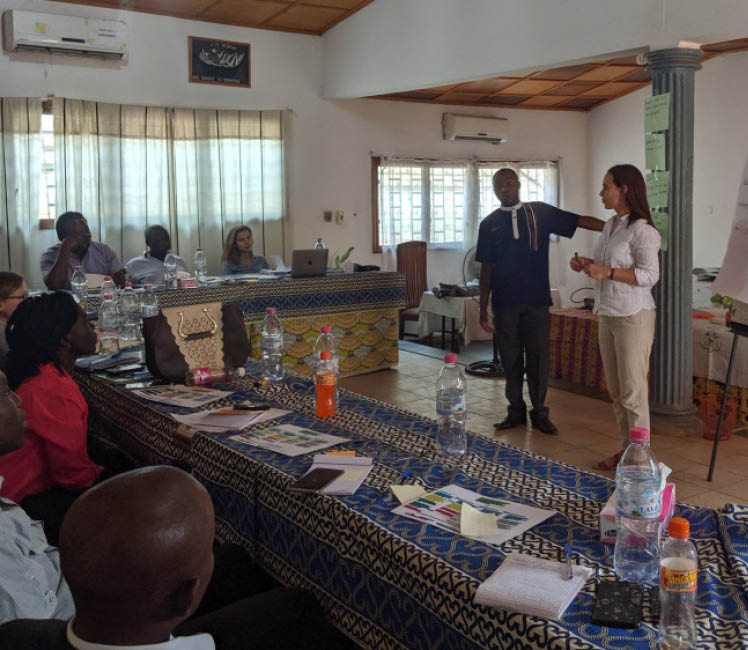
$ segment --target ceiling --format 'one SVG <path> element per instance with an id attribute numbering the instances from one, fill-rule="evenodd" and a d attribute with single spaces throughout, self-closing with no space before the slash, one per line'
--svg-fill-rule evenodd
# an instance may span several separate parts
<path id="1" fill-rule="evenodd" d="M 524 75 L 510 75 L 416 90 L 376 96 L 374 98 L 422 103 L 472 106 L 492 106 L 554 110 L 584 111 L 632 92 L 649 84 L 652 78 L 644 65 L 637 64 L 637 56 L 625 57 L 537 71 Z M 748 37 L 703 46 L 703 61 L 727 52 L 748 50 Z"/>
<path id="2" fill-rule="evenodd" d="M 372 2 L 374 0 L 56 0 L 68 3 L 117 9 L 123 9 L 146 13 L 164 15 L 187 19 L 246 27 L 278 30 L 320 35 L 341 21 Z"/>

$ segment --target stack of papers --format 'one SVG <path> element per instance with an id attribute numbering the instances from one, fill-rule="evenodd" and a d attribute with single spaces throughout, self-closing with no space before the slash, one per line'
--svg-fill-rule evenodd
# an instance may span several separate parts
<path id="1" fill-rule="evenodd" d="M 500 567 L 484 582 L 479 587 L 474 598 L 474 603 L 553 620 L 560 618 L 584 585 L 593 570 L 577 565 L 573 566 L 573 579 L 567 580 L 567 563 L 555 562 L 523 554 L 512 553 L 507 555 Z"/>
<path id="2" fill-rule="evenodd" d="M 271 409 L 260 411 L 237 410 L 230 407 L 218 409 L 214 409 L 186 415 L 170 414 L 173 419 L 192 428 L 210 432 L 221 432 L 229 430 L 242 430 L 253 424 L 276 418 L 289 413 L 287 410 Z"/>
<path id="3" fill-rule="evenodd" d="M 319 492 L 323 494 L 334 495 L 353 495 L 371 471 L 373 459 L 369 457 L 333 455 L 329 454 L 317 454 L 309 471 L 319 468 L 340 469 L 344 470 L 344 474 L 339 477 Z"/>
<path id="4" fill-rule="evenodd" d="M 322 433 L 313 430 L 290 425 L 265 428 L 248 432 L 231 437 L 230 439 L 279 453 L 286 456 L 293 457 L 324 449 L 345 442 L 349 442 L 349 439 Z"/>
<path id="5" fill-rule="evenodd" d="M 190 408 L 198 408 L 217 400 L 233 395 L 233 391 L 225 391 L 198 386 L 170 385 L 166 386 L 157 386 L 141 389 L 132 390 L 132 394 L 147 400 L 169 405 Z"/>

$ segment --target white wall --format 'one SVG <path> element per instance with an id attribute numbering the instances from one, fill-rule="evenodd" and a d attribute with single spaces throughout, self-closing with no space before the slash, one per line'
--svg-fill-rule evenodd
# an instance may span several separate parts
<path id="1" fill-rule="evenodd" d="M 520 71 L 531 71 L 592 58 L 611 58 L 616 53 L 673 47 L 681 40 L 711 43 L 745 36 L 748 31 L 748 14 L 743 0 L 564 0 L 376 0 L 325 34 L 325 97 L 347 98 L 424 88 Z"/>
<path id="2" fill-rule="evenodd" d="M 748 103 L 748 52 L 724 55 L 705 62 L 695 78 L 693 235 L 694 242 L 693 266 L 721 266 L 734 213 L 741 173 L 748 153 L 748 130 L 745 125 L 746 107 Z M 651 95 L 651 88 L 646 88 L 590 111 L 588 146 L 590 196 L 598 189 L 605 170 L 615 163 L 628 162 L 644 168 L 643 101 Z M 602 216 L 602 207 L 599 202 L 588 207 L 598 216 Z"/>
<path id="3" fill-rule="evenodd" d="M 566 208 L 583 212 L 587 206 L 586 115 L 579 113 L 487 109 L 478 112 L 509 117 L 511 124 L 510 142 L 497 148 L 487 143 L 453 143 L 440 140 L 443 107 L 373 100 L 327 101 L 321 98 L 322 39 L 315 37 L 194 22 L 179 19 L 48 2 L 18 0 L 6 6 L 57 13 L 124 18 L 130 25 L 130 56 L 127 65 L 56 56 L 23 55 L 0 55 L 0 92 L 6 96 L 44 96 L 51 93 L 61 96 L 122 103 L 193 107 L 264 109 L 291 108 L 288 124 L 288 223 L 285 254 L 294 248 L 310 247 L 318 235 L 323 237 L 332 253 L 355 245 L 353 261 L 382 265 L 382 256 L 372 254 L 370 153 L 420 155 L 438 157 L 502 157 L 508 159 L 562 159 L 562 200 Z M 252 88 L 248 90 L 187 83 L 187 35 L 251 42 Z M 435 252 L 429 256 L 430 284 L 461 279 L 462 253 Z M 566 276 L 566 262 L 575 249 L 585 250 L 586 233 L 579 233 L 573 241 L 552 246 L 553 285 L 570 289 Z M 346 216 L 343 226 L 322 222 L 324 209 L 343 210 Z M 55 241 L 54 231 L 39 232 L 42 247 Z"/>

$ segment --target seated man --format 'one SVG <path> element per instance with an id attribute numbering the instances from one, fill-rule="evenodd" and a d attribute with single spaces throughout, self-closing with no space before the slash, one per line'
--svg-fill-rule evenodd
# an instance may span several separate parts
<path id="1" fill-rule="evenodd" d="M 41 523 L 30 519 L 19 505 L 9 500 L 0 498 L 0 622 L 23 618 L 45 619 L 50 618 L 69 618 L 74 613 L 73 600 L 68 586 L 62 575 L 58 550 L 48 544 Z M 0 455 L 19 449 L 23 444 L 26 422 L 20 398 L 9 389 L 5 375 L 0 371 Z"/>
<path id="2" fill-rule="evenodd" d="M 279 589 L 248 598 L 198 618 L 185 621 L 197 609 L 213 572 L 214 511 L 208 493 L 195 479 L 179 469 L 168 467 L 150 467 L 122 474 L 98 485 L 79 497 L 68 512 L 62 528 L 60 549 L 63 570 L 72 591 L 76 613 L 70 621 L 15 621 L 0 627 L 0 648 L 87 650 L 136 646 L 141 650 L 201 650 L 308 649 L 331 650 L 355 647 L 328 628 L 314 597 L 299 590 Z"/>
<path id="3" fill-rule="evenodd" d="M 65 212 L 57 218 L 56 231 L 60 243 L 49 248 L 41 255 L 40 266 L 45 284 L 50 289 L 68 289 L 76 266 L 81 266 L 83 271 L 88 274 L 110 275 L 117 286 L 124 286 L 126 271 L 113 250 L 106 244 L 92 241 L 90 232 L 86 219 L 79 212 Z"/>
<path id="4" fill-rule="evenodd" d="M 145 230 L 145 242 L 148 249 L 141 256 L 134 258 L 127 262 L 126 267 L 134 286 L 141 286 L 146 284 L 159 285 L 164 283 L 164 260 L 171 247 L 170 233 L 161 225 L 152 225 Z M 176 256 L 177 264 L 177 271 L 187 272 L 187 267 L 181 257 Z"/>

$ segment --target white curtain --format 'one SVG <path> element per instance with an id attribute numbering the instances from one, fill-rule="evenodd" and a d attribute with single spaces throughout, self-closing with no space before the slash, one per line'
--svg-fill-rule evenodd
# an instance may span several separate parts
<path id="1" fill-rule="evenodd" d="M 199 245 L 207 252 L 210 273 L 218 273 L 224 237 L 232 226 L 244 223 L 252 228 L 255 241 L 254 251 L 260 254 L 283 253 L 283 222 L 285 202 L 282 117 L 281 111 L 218 111 L 118 105 L 56 98 L 54 102 L 58 214 L 73 209 L 86 215 L 94 238 L 109 244 L 124 262 L 144 251 L 144 229 L 157 223 L 170 230 L 173 246 L 191 268 L 193 252 Z"/>
<path id="2" fill-rule="evenodd" d="M 41 100 L 22 98 L 1 98 L 0 103 L 0 130 L 2 137 L 0 148 L 0 269 L 12 269 L 28 278 L 39 276 L 38 260 L 40 255 L 39 210 L 41 163 Z M 36 282 L 29 280 L 29 286 L 36 289 Z"/>

